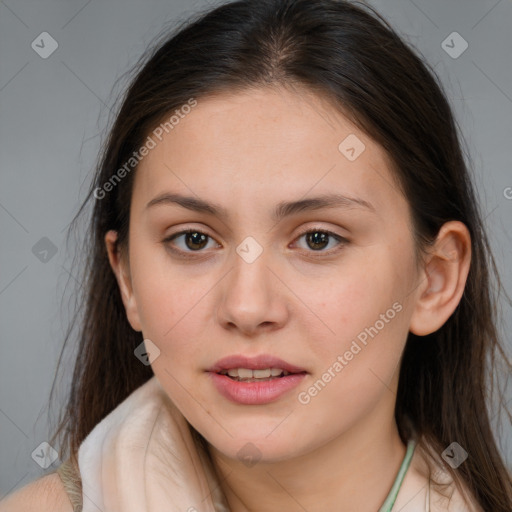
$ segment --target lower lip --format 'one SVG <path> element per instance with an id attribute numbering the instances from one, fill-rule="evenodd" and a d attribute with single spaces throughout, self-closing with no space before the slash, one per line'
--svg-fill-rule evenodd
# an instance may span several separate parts
<path id="1" fill-rule="evenodd" d="M 227 376 L 212 372 L 208 372 L 212 379 L 214 384 L 221 395 L 230 400 L 239 404 L 254 405 L 266 404 L 275 401 L 287 392 L 299 385 L 307 373 L 292 374 L 266 381 L 258 382 L 247 382 L 234 380 Z"/>

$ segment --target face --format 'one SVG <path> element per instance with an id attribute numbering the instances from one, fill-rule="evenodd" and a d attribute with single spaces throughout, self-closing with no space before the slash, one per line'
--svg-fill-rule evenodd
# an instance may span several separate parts
<path id="1" fill-rule="evenodd" d="M 131 207 L 125 304 L 130 324 L 161 351 L 151 365 L 158 380 L 189 422 L 221 453 L 234 459 L 252 442 L 265 462 L 301 456 L 356 428 L 371 435 L 371 428 L 392 421 L 399 361 L 404 347 L 415 298 L 416 265 L 409 207 L 393 179 L 391 164 L 384 150 L 320 97 L 302 90 L 263 89 L 203 99 L 148 152 L 136 171 Z M 254 382 L 240 382 L 211 370 L 230 368 L 289 369 L 290 375 Z M 335 193 L 338 200 L 326 205 L 322 201 Z M 230 356 L 243 358 L 222 364 L 221 360 Z M 179 200 L 178 196 L 189 197 L 196 201 Z M 262 379 L 269 373 L 251 374 Z"/>

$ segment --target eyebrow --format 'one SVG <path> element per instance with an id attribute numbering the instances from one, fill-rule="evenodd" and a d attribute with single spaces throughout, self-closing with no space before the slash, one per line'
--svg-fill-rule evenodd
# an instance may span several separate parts
<path id="1" fill-rule="evenodd" d="M 292 201 L 285 201 L 277 204 L 272 214 L 272 218 L 275 222 L 279 222 L 283 218 L 304 212 L 322 209 L 343 208 L 350 208 L 355 207 L 362 208 L 375 213 L 375 208 L 371 203 L 359 198 L 349 197 L 339 194 L 325 194 L 316 197 Z M 228 211 L 223 207 L 217 204 L 205 201 L 197 197 L 189 196 L 173 193 L 164 193 L 154 198 L 147 203 L 146 209 L 152 207 L 159 205 L 178 205 L 195 212 L 209 214 L 228 219 L 229 215 Z"/>

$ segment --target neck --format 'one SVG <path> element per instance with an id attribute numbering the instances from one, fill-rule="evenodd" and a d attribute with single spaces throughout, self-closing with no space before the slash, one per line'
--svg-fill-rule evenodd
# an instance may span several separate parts
<path id="1" fill-rule="evenodd" d="M 219 480 L 232 512 L 275 512 L 285 510 L 292 512 L 335 510 L 353 510 L 373 512 L 379 509 L 390 490 L 405 454 L 406 448 L 401 441 L 392 413 L 394 401 L 388 396 L 385 404 L 381 403 L 364 418 L 350 429 L 314 450 L 293 458 L 277 462 L 259 461 L 254 467 L 247 467 L 241 461 L 228 458 L 211 446 L 210 451 Z"/>

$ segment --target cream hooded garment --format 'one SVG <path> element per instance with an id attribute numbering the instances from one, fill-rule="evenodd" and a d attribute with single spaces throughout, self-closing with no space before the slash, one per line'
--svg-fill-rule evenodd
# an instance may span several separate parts
<path id="1" fill-rule="evenodd" d="M 152 377 L 149 381 L 137 389 L 95 427 L 79 447 L 78 460 L 82 483 L 83 501 L 83 512 L 229 512 L 223 495 L 204 452 L 193 440 L 187 421 L 170 400 L 156 378 Z"/>
<path id="2" fill-rule="evenodd" d="M 231 512 L 211 464 L 203 448 L 194 441 L 188 423 L 166 394 L 154 375 L 150 380 L 134 391 L 93 429 L 80 446 L 78 454 L 78 461 L 82 485 L 83 512 Z M 422 467 L 416 450 L 397 497 L 392 512 L 480 512 L 479 508 L 469 508 L 463 502 L 459 493 L 454 490 L 450 504 L 430 489 L 429 481 L 418 473 L 417 469 Z M 441 471 L 436 478 L 446 474 Z"/>

